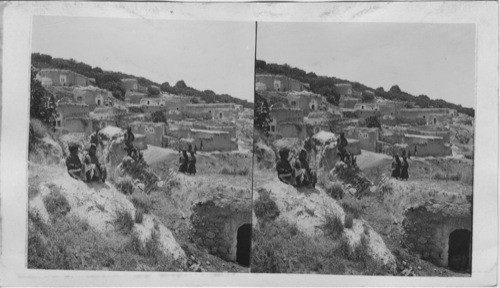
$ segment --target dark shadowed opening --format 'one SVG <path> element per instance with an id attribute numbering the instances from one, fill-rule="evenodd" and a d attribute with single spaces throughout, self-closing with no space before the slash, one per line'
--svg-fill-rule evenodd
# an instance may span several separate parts
<path id="1" fill-rule="evenodd" d="M 470 251 L 471 247 L 471 231 L 463 229 L 459 229 L 452 232 L 449 237 L 448 261 L 448 265 L 451 270 L 456 271 L 465 272 L 470 271 L 471 267 L 471 255 Z"/>
<path id="2" fill-rule="evenodd" d="M 237 235 L 237 245 L 236 262 L 243 266 L 249 266 L 250 264 L 251 236 L 251 228 L 252 230 L 251 224 L 244 224 L 238 228 Z"/>

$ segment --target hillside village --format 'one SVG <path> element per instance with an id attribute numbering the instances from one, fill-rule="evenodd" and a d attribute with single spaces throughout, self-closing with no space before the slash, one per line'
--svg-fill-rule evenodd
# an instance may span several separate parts
<path id="1" fill-rule="evenodd" d="M 166 92 L 156 85 L 142 86 L 136 78 L 124 78 L 120 80 L 120 91 L 125 91 L 123 99 L 117 99 L 111 90 L 98 87 L 96 80 L 68 69 L 32 67 L 32 86 L 42 85 L 35 96 L 54 103 L 54 121 L 32 118 L 30 122 L 29 185 L 29 234 L 28 267 L 44 269 L 129 270 L 247 272 L 249 264 L 251 219 L 251 195 L 252 128 L 253 110 L 236 103 L 206 103 L 204 98 Z M 78 145 L 79 157 L 84 157 L 90 146 L 91 136 L 96 130 L 98 134 L 97 154 L 108 175 L 105 183 L 94 183 L 79 181 L 69 176 L 64 163 L 72 146 Z M 178 172 L 183 149 L 196 157 L 196 170 L 190 174 Z M 129 127 L 134 136 L 133 146 L 139 154 L 127 154 L 126 132 Z"/>
<path id="2" fill-rule="evenodd" d="M 252 272 L 265 273 L 304 273 L 426 276 L 457 276 L 470 274 L 472 222 L 473 134 L 474 118 L 449 108 L 419 107 L 416 102 L 393 100 L 380 97 L 374 89 L 356 90 L 350 82 L 335 83 L 333 94 L 339 97 L 332 102 L 331 90 L 324 95 L 313 92 L 311 88 L 315 83 L 306 83 L 285 75 L 265 72 L 265 62 L 257 60 L 254 147 L 254 230 L 252 246 Z M 288 160 L 293 167 L 301 153 L 307 153 L 308 166 L 317 174 L 317 186 L 300 187 L 281 181 L 276 171 L 283 149 L 291 152 Z M 390 177 L 394 155 L 408 157 L 409 177 L 407 181 Z M 304 71 L 284 65 L 266 64 L 275 70 L 292 71 L 305 75 Z M 339 138 L 345 135 L 346 140 L 347 160 L 340 158 Z M 311 79 L 327 79 L 319 76 Z"/>

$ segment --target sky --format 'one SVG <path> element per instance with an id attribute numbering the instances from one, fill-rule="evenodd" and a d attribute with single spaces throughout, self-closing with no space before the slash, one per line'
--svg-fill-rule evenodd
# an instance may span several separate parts
<path id="1" fill-rule="evenodd" d="M 121 72 L 147 78 L 158 83 L 168 82 L 173 85 L 180 80 L 184 80 L 188 86 L 201 90 L 209 89 L 219 94 L 226 94 L 253 102 L 254 92 L 255 26 L 255 22 L 178 21 L 135 19 L 62 17 L 38 16 L 33 19 L 32 44 L 32 52 L 47 54 L 58 58 L 73 59 L 102 69 Z"/>
<path id="2" fill-rule="evenodd" d="M 417 96 L 423 94 L 433 99 L 441 99 L 467 107 L 475 107 L 475 26 L 471 24 L 414 24 L 392 23 L 295 23 L 259 22 L 257 32 L 257 59 L 270 63 L 285 64 L 324 76 L 329 76 L 361 83 L 373 88 L 383 87 L 387 91 L 394 85 L 399 85 L 401 90 Z"/>

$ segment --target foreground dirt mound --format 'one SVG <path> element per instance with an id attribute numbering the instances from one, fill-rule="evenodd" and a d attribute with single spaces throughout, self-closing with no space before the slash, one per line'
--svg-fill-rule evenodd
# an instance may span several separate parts
<path id="1" fill-rule="evenodd" d="M 105 184 L 99 183 L 88 184 L 74 179 L 68 176 L 66 172 L 61 168 L 54 168 L 54 170 L 58 169 L 51 179 L 45 179 L 39 183 L 38 189 L 39 193 L 30 200 L 29 205 L 30 214 L 38 215 L 41 220 L 49 225 L 51 218 L 60 207 L 65 207 L 63 213 L 56 213 L 64 215 L 69 214 L 85 220 L 94 229 L 101 233 L 109 235 L 117 232 L 116 222 L 119 215 L 130 215 L 131 220 L 136 214 L 136 209 L 132 203 L 110 183 Z M 160 244 L 161 252 L 170 257 L 181 262 L 185 262 L 185 253 L 176 241 L 169 229 L 157 221 L 153 215 L 143 214 L 141 223 L 134 223 L 130 233 L 136 233 L 143 246 L 155 235 Z M 64 199 L 52 205 L 50 199 L 55 197 L 56 194 L 56 199 Z M 68 203 L 63 206 L 59 203 Z"/>

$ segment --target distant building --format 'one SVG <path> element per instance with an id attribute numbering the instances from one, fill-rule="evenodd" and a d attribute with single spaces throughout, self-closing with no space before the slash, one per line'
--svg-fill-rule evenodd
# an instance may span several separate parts
<path id="1" fill-rule="evenodd" d="M 126 79 L 121 79 L 121 86 L 126 92 L 131 91 L 133 91 L 143 93 L 147 93 L 147 88 L 139 84 L 137 79 L 133 78 L 124 78 Z"/>
<path id="2" fill-rule="evenodd" d="M 361 149 L 369 151 L 376 152 L 377 150 L 377 144 L 379 140 L 379 128 L 354 127 L 349 127 L 343 130 L 347 138 L 355 139 L 359 140 L 359 144 Z"/>
<path id="3" fill-rule="evenodd" d="M 125 102 L 129 104 L 138 105 L 140 105 L 141 100 L 146 97 L 147 97 L 147 94 L 145 93 L 137 92 L 129 90 L 129 91 L 126 92 L 125 97 Z"/>
<path id="4" fill-rule="evenodd" d="M 361 102 L 361 100 L 360 99 L 344 95 L 341 95 L 339 99 L 339 107 L 345 109 L 354 109 L 354 108 L 356 104 Z"/>
<path id="5" fill-rule="evenodd" d="M 145 135 L 145 140 L 146 144 L 161 147 L 166 147 L 165 138 L 168 127 L 166 123 L 141 122 L 133 122 L 129 124 L 132 129 L 132 132 L 135 133 Z"/>
<path id="6" fill-rule="evenodd" d="M 425 119 L 426 125 L 431 125 L 446 124 L 450 122 L 453 114 L 453 112 L 450 112 L 448 108 L 420 108 L 416 109 L 399 109 L 399 117 L 407 119 Z"/>
<path id="7" fill-rule="evenodd" d="M 290 78 L 282 75 L 262 74 L 257 74 L 255 82 L 257 92 L 258 91 L 277 91 L 281 92 L 294 91 L 305 91 L 310 89 L 309 84 L 303 83 L 295 79 Z"/>
<path id="8" fill-rule="evenodd" d="M 77 73 L 70 70 L 60 69 L 41 69 L 37 74 L 37 79 L 41 81 L 42 85 L 47 86 L 86 86 L 95 85 L 95 79 L 87 77 Z"/>
<path id="9" fill-rule="evenodd" d="M 57 103 L 57 109 L 58 116 L 56 119 L 56 128 L 63 128 L 68 131 L 74 133 L 90 133 L 92 129 L 91 121 L 89 116 L 90 110 L 87 104 L 80 103 L 64 102 L 64 100 Z"/>
<path id="10" fill-rule="evenodd" d="M 96 107 L 100 107 L 105 106 L 110 104 L 108 100 L 112 98 L 111 92 L 106 90 L 91 86 L 86 87 L 78 87 L 73 90 L 74 101 L 78 103 L 84 103 L 89 106 L 90 110 L 94 110 Z"/>
<path id="11" fill-rule="evenodd" d="M 211 103 L 209 104 L 190 104 L 184 105 L 183 111 L 189 114 L 197 115 L 210 114 L 213 120 L 232 120 L 238 118 L 238 111 L 235 104 L 231 103 Z"/>
<path id="12" fill-rule="evenodd" d="M 306 115 L 314 111 L 326 111 L 327 109 L 326 101 L 323 96 L 314 93 L 308 92 L 292 92 L 287 95 L 288 105 L 293 108 L 297 108 L 301 109 L 304 113 Z"/>
<path id="13" fill-rule="evenodd" d="M 270 125 L 270 132 L 279 134 L 285 137 L 298 138 L 303 139 L 307 136 L 305 127 L 304 122 L 304 115 L 302 110 L 298 108 L 271 107 L 270 112 L 270 116 L 271 120 Z"/>

